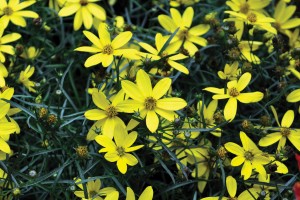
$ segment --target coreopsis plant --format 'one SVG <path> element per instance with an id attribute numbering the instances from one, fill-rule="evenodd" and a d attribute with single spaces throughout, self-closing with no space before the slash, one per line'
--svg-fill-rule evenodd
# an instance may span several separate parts
<path id="1" fill-rule="evenodd" d="M 167 92 L 171 86 L 172 80 L 169 78 L 163 78 L 152 88 L 151 81 L 149 75 L 142 69 L 137 72 L 136 80 L 136 84 L 128 80 L 123 80 L 121 83 L 124 91 L 131 99 L 124 101 L 119 104 L 120 108 L 123 112 L 129 113 L 138 112 L 140 117 L 143 119 L 146 118 L 146 123 L 147 127 L 151 132 L 155 132 L 158 128 L 159 124 L 159 119 L 157 114 L 169 121 L 173 121 L 178 115 L 174 112 L 183 108 L 187 105 L 186 101 L 180 98 L 172 97 L 162 98 Z M 129 126 L 133 126 L 138 122 L 134 120 Z"/>
<path id="2" fill-rule="evenodd" d="M 282 0 L 280 0 L 277 4 L 274 13 L 274 19 L 277 21 L 274 23 L 274 27 L 280 32 L 290 37 L 292 33 L 291 33 L 290 29 L 296 28 L 300 26 L 300 18 L 291 18 L 294 14 L 296 10 L 296 6 L 295 5 L 291 5 L 287 6 L 287 4 Z"/>
<path id="3" fill-rule="evenodd" d="M 254 170 L 260 174 L 260 175 L 265 176 L 267 175 L 264 165 L 268 164 L 270 161 L 270 159 L 263 155 L 265 153 L 258 149 L 256 145 L 245 133 L 241 131 L 239 135 L 243 146 L 242 147 L 235 143 L 231 142 L 227 142 L 224 146 L 228 152 L 237 155 L 231 160 L 231 165 L 235 167 L 243 164 L 241 171 L 241 175 L 242 175 L 244 180 L 245 180 L 249 179 L 252 174 L 253 170 Z"/>
<path id="4" fill-rule="evenodd" d="M 146 59 L 155 60 L 162 60 L 171 67 L 185 74 L 189 74 L 189 70 L 183 65 L 177 62 L 178 60 L 182 60 L 188 57 L 181 53 L 178 53 L 179 47 L 180 49 L 181 44 L 177 42 L 169 44 L 167 44 L 168 38 L 169 37 L 163 37 L 161 33 L 157 33 L 155 37 L 155 44 L 156 48 L 155 48 L 148 44 L 143 42 L 139 42 L 139 45 L 149 53 L 140 53 L 141 56 Z M 166 45 L 168 46 L 164 49 L 162 48 Z"/>
<path id="5" fill-rule="evenodd" d="M 64 5 L 58 13 L 59 16 L 64 17 L 69 16 L 75 14 L 74 18 L 73 27 L 75 31 L 79 30 L 81 28 L 82 24 L 84 25 L 85 29 L 90 30 L 93 24 L 93 18 L 97 18 L 102 21 L 106 21 L 106 11 L 99 5 L 95 2 L 101 1 L 99 0 L 66 0 L 65 4 Z"/>
<path id="6" fill-rule="evenodd" d="M 7 44 L 13 42 L 21 38 L 21 35 L 18 33 L 12 33 L 4 35 L 4 28 L 2 27 L 0 27 L 0 62 L 3 63 L 7 60 L 6 59 L 4 53 L 12 55 L 15 55 L 15 50 L 13 46 Z"/>
<path id="7" fill-rule="evenodd" d="M 269 134 L 264 137 L 261 138 L 258 144 L 264 147 L 269 146 L 277 142 L 279 142 L 277 148 L 278 152 L 279 151 L 285 147 L 287 139 L 292 143 L 294 147 L 296 147 L 300 152 L 300 129 L 292 128 L 291 127 L 294 121 L 295 117 L 294 115 L 295 115 L 293 110 L 287 110 L 282 119 L 281 123 L 279 123 L 278 116 L 277 112 L 273 106 L 271 106 L 271 109 L 275 118 L 278 127 L 273 127 L 267 129 L 269 129 L 276 132 Z"/>
<path id="8" fill-rule="evenodd" d="M 201 36 L 208 32 L 210 28 L 211 27 L 207 24 L 200 24 L 193 27 L 191 27 L 193 21 L 194 13 L 194 9 L 191 7 L 187 7 L 182 16 L 178 10 L 174 8 L 170 8 L 171 17 L 167 15 L 160 15 L 158 16 L 158 20 L 162 27 L 166 30 L 171 33 L 174 33 L 179 27 L 179 29 L 172 40 L 171 43 L 179 43 L 181 47 L 182 43 L 184 48 L 188 51 L 190 56 L 194 56 L 195 52 L 198 52 L 198 47 L 194 45 L 197 44 L 201 46 L 206 46 L 207 44 L 207 40 L 202 37 Z"/>
<path id="9" fill-rule="evenodd" d="M 246 72 L 237 80 L 233 80 L 227 83 L 227 87 L 226 89 L 222 88 L 208 87 L 203 90 L 214 93 L 213 97 L 212 98 L 217 100 L 224 99 L 228 99 L 224 109 L 224 115 L 225 119 L 231 121 L 235 118 L 237 111 L 237 102 L 239 101 L 242 103 L 252 103 L 260 101 L 263 97 L 263 93 L 261 92 L 250 92 L 242 93 L 241 91 L 245 89 L 250 82 L 252 76 L 250 73 Z"/>
<path id="10" fill-rule="evenodd" d="M 136 165 L 138 162 L 137 158 L 131 154 L 129 153 L 135 151 L 143 147 L 144 145 L 131 146 L 133 145 L 133 144 L 136 140 L 138 135 L 135 131 L 128 134 L 126 129 L 120 125 L 117 125 L 114 130 L 114 141 L 109 137 L 105 135 L 100 135 L 95 137 L 95 141 L 99 144 L 105 148 L 100 149 L 98 153 L 102 153 L 105 152 L 104 158 L 110 162 L 117 162 L 117 166 L 119 171 L 124 175 L 127 171 L 127 165 L 132 166 Z"/>
<path id="11" fill-rule="evenodd" d="M 95 130 L 100 129 L 101 129 L 102 135 L 105 135 L 112 139 L 113 137 L 115 127 L 119 125 L 120 126 L 124 127 L 122 128 L 126 128 L 126 127 L 123 121 L 118 116 L 118 112 L 122 111 L 120 110 L 118 106 L 124 99 L 124 95 L 125 97 L 124 91 L 121 90 L 115 95 L 111 99 L 111 103 L 108 101 L 104 93 L 100 91 L 95 91 L 92 93 L 92 97 L 94 104 L 99 108 L 95 109 L 89 110 L 84 113 L 85 117 L 90 120 L 97 120 L 97 121 L 91 128 L 87 137 L 88 140 L 93 140 L 97 135 Z"/>
<path id="12" fill-rule="evenodd" d="M 123 49 L 122 47 L 127 43 L 128 43 L 132 36 L 132 32 L 128 31 L 123 32 L 118 35 L 111 41 L 111 37 L 108 31 L 108 26 L 104 23 L 100 23 L 98 30 L 98 37 L 92 33 L 88 31 L 83 31 L 84 34 L 89 40 L 94 45 L 90 46 L 84 46 L 76 48 L 75 51 L 87 52 L 95 54 L 87 59 L 84 64 L 85 67 L 89 67 L 97 65 L 101 62 L 104 67 L 107 67 L 111 65 L 113 61 L 116 56 L 121 56 L 130 59 L 139 59 L 138 51 L 134 49 Z"/>
<path id="13" fill-rule="evenodd" d="M 34 73 L 35 69 L 33 66 L 28 65 L 25 70 L 20 73 L 18 81 L 24 85 L 30 92 L 34 92 L 35 94 L 36 90 L 34 89 L 35 85 L 35 82 L 28 79 L 30 79 Z"/>
<path id="14" fill-rule="evenodd" d="M 17 26 L 26 27 L 27 24 L 25 19 L 23 18 L 38 18 L 39 16 L 36 12 L 29 10 L 22 10 L 36 3 L 36 1 L 34 0 L 29 0 L 21 2 L 21 4 L 19 0 L 9 0 L 9 2 L 6 1 L 8 0 L 1 0 L 0 3 L 0 20 L 1 28 L 5 29 L 8 25 L 10 21 L 11 22 Z"/>
<path id="15" fill-rule="evenodd" d="M 84 191 L 83 185 L 81 182 L 83 181 L 79 178 L 78 177 L 75 181 L 75 183 L 79 188 L 81 190 L 78 190 L 74 191 L 75 196 L 76 196 L 82 199 L 83 200 L 103 200 L 103 197 L 108 195 L 113 192 L 117 190 L 116 189 L 112 187 L 108 187 L 102 188 L 102 184 L 100 179 L 97 179 L 93 181 L 89 181 L 86 183 L 87 197 L 85 196 Z"/>

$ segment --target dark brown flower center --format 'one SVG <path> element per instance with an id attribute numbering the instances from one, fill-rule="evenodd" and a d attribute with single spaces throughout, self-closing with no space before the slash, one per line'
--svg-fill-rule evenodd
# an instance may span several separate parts
<path id="1" fill-rule="evenodd" d="M 290 134 L 290 130 L 291 129 L 287 128 L 283 127 L 285 128 L 281 128 L 280 133 L 281 131 L 282 136 L 286 137 Z"/>
<path id="2" fill-rule="evenodd" d="M 88 0 L 80 0 L 80 4 L 83 6 L 86 6 L 88 4 Z"/>
<path id="3" fill-rule="evenodd" d="M 252 161 L 252 160 L 254 157 L 253 153 L 249 151 L 246 151 L 244 154 L 245 159 L 251 161 Z"/>
<path id="4" fill-rule="evenodd" d="M 111 45 L 107 45 L 103 47 L 103 54 L 109 54 L 107 55 L 113 54 L 114 49 L 113 48 Z"/>
<path id="5" fill-rule="evenodd" d="M 125 155 L 125 149 L 122 147 L 117 147 L 116 152 L 117 150 L 118 155 L 121 157 Z"/>
<path id="6" fill-rule="evenodd" d="M 248 3 L 244 3 L 240 5 L 240 12 L 244 14 L 247 14 L 249 10 L 250 7 Z"/>
<path id="7" fill-rule="evenodd" d="M 112 118 L 118 115 L 117 109 L 113 106 L 112 105 L 108 107 L 105 112 L 106 112 L 106 115 L 110 118 Z"/>
<path id="8" fill-rule="evenodd" d="M 257 21 L 257 17 L 256 14 L 255 14 L 251 12 L 251 14 L 250 12 L 247 16 L 247 18 L 251 23 L 255 23 Z"/>
<path id="9" fill-rule="evenodd" d="M 234 88 L 230 88 L 229 91 L 229 95 L 233 97 L 235 97 L 239 95 L 240 94 L 238 90 L 236 89 L 238 88 L 232 87 Z"/>
<path id="10" fill-rule="evenodd" d="M 12 8 L 7 6 L 8 7 L 4 7 L 3 10 L 4 15 L 5 15 L 9 16 L 13 14 L 13 9 Z"/>
<path id="11" fill-rule="evenodd" d="M 154 110 L 155 109 L 157 100 L 152 97 L 147 97 L 145 100 L 145 104 L 144 104 L 147 110 Z"/>

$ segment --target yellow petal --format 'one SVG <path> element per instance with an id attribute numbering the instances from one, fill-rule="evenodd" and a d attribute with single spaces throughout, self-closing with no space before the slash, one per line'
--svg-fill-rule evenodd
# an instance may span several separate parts
<path id="1" fill-rule="evenodd" d="M 83 33 L 93 44 L 94 45 L 100 49 L 104 48 L 103 47 L 103 46 L 100 41 L 100 40 L 97 36 L 92 33 L 88 31 L 83 31 Z"/>
<path id="2" fill-rule="evenodd" d="M 189 33 L 190 34 L 194 36 L 199 36 L 204 34 L 208 32 L 210 28 L 211 27 L 207 24 L 200 24 L 198 25 L 193 27 L 188 31 Z"/>
<path id="3" fill-rule="evenodd" d="M 182 22 L 184 26 L 184 27 L 189 28 L 191 26 L 193 19 L 194 15 L 194 11 L 192 7 L 187 7 L 182 16 Z"/>
<path id="4" fill-rule="evenodd" d="M 97 109 L 91 109 L 93 110 L 89 110 L 84 113 L 86 114 L 84 114 L 87 119 L 92 120 L 100 120 L 106 118 L 107 116 L 105 112 L 106 111 L 104 111 Z"/>
<path id="5" fill-rule="evenodd" d="M 234 198 L 236 194 L 237 188 L 237 183 L 235 179 L 231 176 L 228 176 L 226 179 L 226 184 L 227 190 L 230 196 L 230 197 Z"/>
<path id="6" fill-rule="evenodd" d="M 134 100 L 127 100 L 125 101 L 124 101 L 118 104 L 117 107 L 117 108 L 122 111 L 120 112 L 131 113 L 139 111 L 144 108 L 144 104 L 142 102 Z"/>
<path id="7" fill-rule="evenodd" d="M 244 180 L 245 180 L 249 179 L 252 173 L 252 166 L 250 161 L 246 160 L 245 161 L 241 171 L 241 175 L 242 175 Z"/>
<path id="8" fill-rule="evenodd" d="M 240 156 L 244 156 L 244 149 L 240 146 L 232 142 L 228 142 L 223 146 L 227 149 L 226 150 L 236 155 Z"/>
<path id="9" fill-rule="evenodd" d="M 127 189 L 126 200 L 135 200 L 135 195 L 133 191 L 130 187 L 127 187 Z"/>
<path id="10" fill-rule="evenodd" d="M 182 20 L 180 12 L 176 9 L 175 8 L 171 8 L 170 11 L 170 12 L 172 19 L 177 26 L 178 27 L 180 27 L 182 23 Z"/>
<path id="11" fill-rule="evenodd" d="M 39 16 L 36 12 L 25 10 L 27 11 L 17 11 L 16 14 L 23 17 L 32 18 L 38 18 Z"/>
<path id="12" fill-rule="evenodd" d="M 243 74 L 239 79 L 237 83 L 237 87 L 238 91 L 241 91 L 246 88 L 249 83 L 251 79 L 251 74 L 248 72 L 247 72 Z"/>
<path id="13" fill-rule="evenodd" d="M 108 137 L 103 135 L 100 135 L 96 137 L 95 140 L 97 143 L 104 147 L 106 147 L 104 148 L 108 151 L 115 151 L 116 147 L 115 143 L 111 140 L 112 139 Z"/>
<path id="14" fill-rule="evenodd" d="M 142 94 L 142 93 L 138 87 L 137 86 L 137 85 L 130 81 L 126 80 L 125 80 L 121 82 L 122 88 L 128 96 L 135 100 L 142 102 L 144 102 L 145 98 Z"/>
<path id="15" fill-rule="evenodd" d="M 133 166 L 137 164 L 138 162 L 138 160 L 132 155 L 128 153 L 124 153 L 126 154 L 123 156 L 122 155 L 122 159 L 126 160 L 126 162 L 129 166 Z"/>
<path id="16" fill-rule="evenodd" d="M 10 147 L 7 143 L 7 142 L 2 139 L 2 137 L 0 137 L 0 150 L 8 154 L 10 154 L 11 150 Z"/>
<path id="17" fill-rule="evenodd" d="M 155 87 L 153 89 L 153 96 L 155 99 L 159 99 L 164 95 L 165 95 L 170 88 L 171 86 L 172 80 L 169 78 L 164 78 L 162 79 L 156 83 Z"/>
<path id="18" fill-rule="evenodd" d="M 109 107 L 109 103 L 104 93 L 100 91 L 96 91 L 98 92 L 93 92 L 92 94 L 92 98 L 95 105 L 103 110 L 105 110 Z"/>
<path id="19" fill-rule="evenodd" d="M 8 112 L 10 108 L 10 104 L 1 100 L 0 101 L 0 119 L 2 119 Z"/>
<path id="20" fill-rule="evenodd" d="M 292 19 L 291 19 L 286 22 L 279 27 L 282 29 L 291 29 L 297 27 L 299 27 L 300 25 L 300 19 L 298 18 L 294 18 Z"/>
<path id="21" fill-rule="evenodd" d="M 151 186 L 148 186 L 143 192 L 140 196 L 138 200 L 152 200 L 153 198 L 153 190 Z M 132 200 L 134 199 L 129 199 Z"/>
<path id="22" fill-rule="evenodd" d="M 183 108 L 187 105 L 186 101 L 180 98 L 172 97 L 168 98 L 166 98 L 157 100 L 157 105 L 155 105 L 159 108 L 164 109 L 162 110 L 167 110 L 174 111 L 179 110 Z"/>
<path id="23" fill-rule="evenodd" d="M 130 31 L 127 31 L 123 32 L 118 35 L 113 39 L 112 44 L 113 49 L 117 49 L 125 45 L 131 38 L 132 37 L 132 33 Z"/>
<path id="24" fill-rule="evenodd" d="M 10 33 L 12 34 L 8 34 L 2 37 L 1 40 L 1 45 L 8 43 L 13 42 L 21 38 L 21 35 L 18 33 Z"/>
<path id="25" fill-rule="evenodd" d="M 100 23 L 98 30 L 98 32 L 100 39 L 102 45 L 104 46 L 110 44 L 111 44 L 111 39 L 109 31 L 108 33 L 108 28 L 107 24 L 103 23 Z"/>
<path id="26" fill-rule="evenodd" d="M 175 121 L 173 120 L 179 116 L 175 113 L 175 112 L 162 109 L 158 108 L 155 108 L 155 112 L 161 116 L 162 117 L 168 120 L 169 121 Z"/>
<path id="27" fill-rule="evenodd" d="M 77 4 L 71 4 L 62 8 L 59 12 L 58 14 L 59 16 L 64 17 L 72 15 L 77 12 L 80 8 L 81 7 L 79 3 Z"/>
<path id="28" fill-rule="evenodd" d="M 158 21 L 163 28 L 169 32 L 174 32 L 178 27 L 170 17 L 166 15 L 159 15 L 158 17 Z"/>
<path id="29" fill-rule="evenodd" d="M 300 134 L 299 130 L 297 131 L 291 130 L 291 132 L 288 137 L 289 141 L 293 144 L 293 146 L 297 148 L 298 151 L 300 151 Z"/>
<path id="30" fill-rule="evenodd" d="M 292 110 L 288 110 L 284 115 L 282 119 L 281 124 L 282 127 L 286 127 L 289 128 L 292 124 L 294 120 L 294 111 Z"/>
<path id="31" fill-rule="evenodd" d="M 189 74 L 189 70 L 184 66 L 183 65 L 178 63 L 171 60 L 169 60 L 167 61 L 170 66 L 181 72 L 185 74 Z"/>
<path id="32" fill-rule="evenodd" d="M 140 90 L 143 94 L 144 97 L 148 97 L 152 96 L 152 88 L 151 81 L 149 76 L 144 70 L 140 69 L 137 73 L 136 79 L 136 83 Z"/>
<path id="33" fill-rule="evenodd" d="M 229 99 L 225 106 L 224 111 L 224 115 L 225 119 L 231 121 L 235 118 L 237 110 L 237 99 L 235 98 L 229 98 Z"/>
<path id="34" fill-rule="evenodd" d="M 117 166 L 119 171 L 123 174 L 125 174 L 127 171 L 127 164 L 125 160 L 121 157 L 117 162 Z"/>
<path id="35" fill-rule="evenodd" d="M 224 94 L 225 90 L 222 88 L 208 87 L 206 88 L 203 89 L 203 90 L 217 94 Z"/>
<path id="36" fill-rule="evenodd" d="M 243 103 L 252 103 L 257 102 L 261 100 L 262 100 L 262 99 L 264 95 L 262 92 L 251 92 L 247 93 L 240 93 L 237 97 L 238 100 Z"/>
<path id="37" fill-rule="evenodd" d="M 159 120 L 157 115 L 153 110 L 149 110 L 147 113 L 146 119 L 146 123 L 147 127 L 152 133 L 156 131 L 158 127 L 159 123 Z"/>
<path id="38" fill-rule="evenodd" d="M 297 90 L 292 91 L 286 98 L 287 101 L 293 103 L 300 101 L 300 89 L 295 89 Z"/>
<path id="39" fill-rule="evenodd" d="M 266 147 L 271 145 L 278 141 L 279 141 L 282 136 L 283 135 L 279 132 L 275 132 L 275 133 L 268 134 L 268 135 L 260 139 L 258 145 L 259 143 L 259 147 L 260 146 Z"/>
<path id="40" fill-rule="evenodd" d="M 102 62 L 104 58 L 104 54 L 100 53 L 96 54 L 91 56 L 85 61 L 84 66 L 88 68 L 89 67 L 94 66 Z"/>

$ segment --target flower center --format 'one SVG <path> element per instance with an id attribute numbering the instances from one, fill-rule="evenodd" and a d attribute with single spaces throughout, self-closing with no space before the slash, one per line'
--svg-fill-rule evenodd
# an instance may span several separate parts
<path id="1" fill-rule="evenodd" d="M 251 12 L 251 14 L 250 12 L 247 16 L 247 18 L 251 23 L 255 23 L 257 21 L 257 17 L 256 14 L 255 14 Z"/>
<path id="2" fill-rule="evenodd" d="M 281 28 L 281 27 L 280 23 L 276 22 L 272 24 L 274 25 L 273 26 L 276 30 L 280 30 Z"/>
<path id="3" fill-rule="evenodd" d="M 247 150 L 244 154 L 245 159 L 251 161 L 252 160 L 254 156 L 252 152 L 248 151 Z"/>
<path id="4" fill-rule="evenodd" d="M 179 36 L 181 40 L 186 39 L 188 36 L 188 30 L 186 29 L 184 29 L 180 31 Z"/>
<path id="5" fill-rule="evenodd" d="M 13 14 L 13 9 L 7 6 L 8 7 L 3 8 L 3 12 L 5 16 L 6 15 L 9 16 Z"/>
<path id="6" fill-rule="evenodd" d="M 106 112 L 105 110 L 106 114 L 109 118 L 113 118 L 118 115 L 117 109 L 113 106 L 110 105 L 106 110 Z"/>
<path id="7" fill-rule="evenodd" d="M 247 14 L 249 10 L 250 7 L 248 3 L 244 3 L 240 5 L 240 12 L 244 14 Z"/>
<path id="8" fill-rule="evenodd" d="M 103 47 L 103 54 L 109 54 L 107 55 L 113 54 L 114 49 L 113 48 L 111 45 L 107 45 Z"/>
<path id="9" fill-rule="evenodd" d="M 92 190 L 90 191 L 89 192 L 89 196 L 90 198 L 94 198 L 98 196 L 98 193 L 96 191 Z"/>
<path id="10" fill-rule="evenodd" d="M 88 0 L 80 0 L 80 2 L 79 2 L 82 6 L 86 6 L 88 4 Z"/>
<path id="11" fill-rule="evenodd" d="M 168 56 L 168 53 L 164 51 L 164 52 L 161 53 L 161 57 L 165 57 Z"/>
<path id="12" fill-rule="evenodd" d="M 286 137 L 287 136 L 290 134 L 290 129 L 288 128 L 283 127 L 285 128 L 281 128 L 280 133 L 281 131 L 282 136 Z"/>
<path id="13" fill-rule="evenodd" d="M 116 152 L 117 150 L 118 156 L 120 156 L 121 157 L 125 155 L 125 151 L 123 147 L 117 147 Z"/>
<path id="14" fill-rule="evenodd" d="M 238 90 L 236 89 L 238 88 L 232 87 L 234 88 L 230 88 L 229 91 L 229 95 L 233 97 L 235 97 L 239 95 L 240 94 Z"/>
<path id="15" fill-rule="evenodd" d="M 155 109 L 157 100 L 152 97 L 148 97 L 145 99 L 145 103 L 144 104 L 147 110 L 154 110 Z"/>

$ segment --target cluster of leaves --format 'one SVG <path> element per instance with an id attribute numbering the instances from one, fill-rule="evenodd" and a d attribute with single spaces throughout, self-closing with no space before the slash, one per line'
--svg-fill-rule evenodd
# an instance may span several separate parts
<path id="1" fill-rule="evenodd" d="M 0 0 L 0 199 L 86 199 L 125 200 L 177 199 L 290 199 L 299 194 L 300 146 L 300 71 L 300 33 L 299 2 L 286 0 L 226 0 L 220 1 L 200 0 L 122 1 L 74 0 L 23 0 Z"/>

